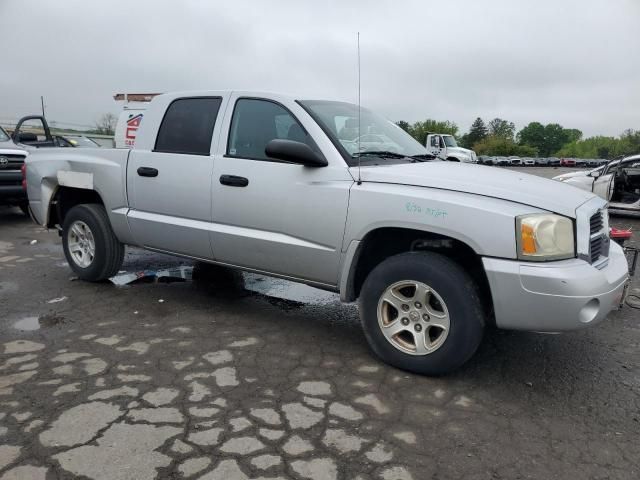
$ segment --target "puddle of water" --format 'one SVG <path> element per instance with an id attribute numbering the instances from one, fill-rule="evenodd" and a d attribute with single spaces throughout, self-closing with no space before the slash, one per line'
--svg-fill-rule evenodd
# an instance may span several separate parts
<path id="1" fill-rule="evenodd" d="M 235 291 L 261 295 L 269 299 L 284 303 L 288 307 L 300 307 L 306 305 L 324 305 L 334 303 L 339 303 L 339 294 L 324 291 L 307 285 L 280 279 L 249 273 L 235 271 L 227 268 L 204 263 L 198 263 L 194 266 L 187 265 L 169 266 L 159 270 L 147 265 L 145 269 L 134 271 L 122 271 L 110 279 L 113 284 L 121 286 L 156 282 L 163 283 L 191 281 L 214 291 Z"/>
<path id="2" fill-rule="evenodd" d="M 31 331 L 38 330 L 40 327 L 39 318 L 34 316 L 35 317 L 27 317 L 20 320 L 14 323 L 13 326 L 16 329 L 24 331 Z"/>
<path id="3" fill-rule="evenodd" d="M 18 292 L 19 288 L 18 289 L 18 284 L 13 282 L 0 282 L 0 298 L 1 296 L 2 298 L 3 294 L 8 294 Z"/>
<path id="4" fill-rule="evenodd" d="M 43 328 L 60 326 L 69 323 L 64 316 L 54 313 L 49 313 L 39 317 L 33 316 L 23 318 L 13 323 L 13 328 L 22 331 L 32 331 L 39 330 L 42 326 Z"/>

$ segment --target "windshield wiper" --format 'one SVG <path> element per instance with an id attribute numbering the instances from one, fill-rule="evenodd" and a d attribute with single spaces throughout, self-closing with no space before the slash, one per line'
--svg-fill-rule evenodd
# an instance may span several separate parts
<path id="1" fill-rule="evenodd" d="M 411 155 L 410 158 L 420 161 L 430 161 L 440 158 L 436 156 L 431 154 L 419 154 L 417 155 Z"/>
<path id="2" fill-rule="evenodd" d="M 374 156 L 384 158 L 406 158 L 407 156 L 403 154 L 400 154 L 396 152 L 388 151 L 364 151 L 362 152 L 357 152 L 351 155 L 354 158 L 369 156 Z"/>

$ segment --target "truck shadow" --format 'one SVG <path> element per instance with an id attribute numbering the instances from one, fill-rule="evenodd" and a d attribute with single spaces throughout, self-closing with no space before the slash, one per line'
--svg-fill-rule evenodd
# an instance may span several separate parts
<path id="1" fill-rule="evenodd" d="M 506 331 L 488 327 L 478 352 L 459 370 L 444 378 L 456 382 L 519 385 L 527 389 L 534 385 L 554 390 L 566 388 L 569 377 L 572 382 L 580 379 L 597 377 L 610 367 L 610 341 L 605 339 L 615 333 L 607 326 L 609 318 L 601 325 L 587 330 L 556 335 L 549 335 L 526 332 Z M 290 327 L 295 330 L 302 324 L 317 326 L 331 335 L 340 334 L 351 343 L 350 350 L 370 355 L 362 333 L 356 305 L 341 305 L 338 295 L 293 282 L 239 271 L 232 269 L 204 263 L 197 263 L 187 268 L 192 268 L 192 277 L 189 281 L 195 294 L 205 300 L 237 303 L 249 298 L 265 302 L 283 312 L 292 313 L 299 319 Z M 141 257 L 133 251 L 132 256 L 124 266 L 129 272 L 134 268 L 157 268 L 167 266 L 153 254 L 140 253 Z M 157 283 L 170 283 L 170 279 L 158 278 Z M 131 284 L 131 288 L 146 281 L 142 279 Z M 166 257 L 175 262 L 181 262 L 174 257 Z M 341 333 L 334 331 L 343 328 Z"/>

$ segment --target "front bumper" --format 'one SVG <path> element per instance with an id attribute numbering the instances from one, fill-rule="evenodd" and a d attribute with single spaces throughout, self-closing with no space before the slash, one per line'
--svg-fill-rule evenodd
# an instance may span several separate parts
<path id="1" fill-rule="evenodd" d="M 555 332 L 579 329 L 595 324 L 606 318 L 610 311 L 618 308 L 624 292 L 625 285 L 629 278 L 627 259 L 621 247 L 612 241 L 610 248 L 608 263 L 599 269 L 580 259 L 575 259 L 538 264 L 491 258 L 482 258 L 491 290 L 495 314 L 496 324 L 499 328 L 547 332 Z"/>

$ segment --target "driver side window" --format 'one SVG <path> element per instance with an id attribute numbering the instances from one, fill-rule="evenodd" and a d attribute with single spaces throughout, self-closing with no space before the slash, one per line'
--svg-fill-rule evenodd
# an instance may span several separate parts
<path id="1" fill-rule="evenodd" d="M 271 101 L 258 99 L 243 98 L 236 102 L 231 124 L 226 156 L 269 161 L 278 161 L 266 156 L 265 149 L 268 143 L 274 139 L 285 139 L 305 143 L 315 150 L 317 149 L 310 136 L 290 112 L 280 105 Z"/>

